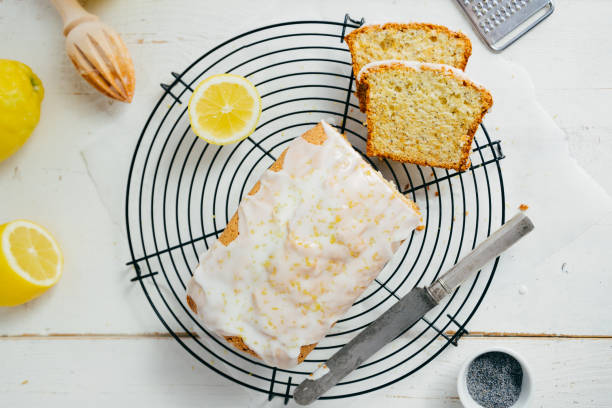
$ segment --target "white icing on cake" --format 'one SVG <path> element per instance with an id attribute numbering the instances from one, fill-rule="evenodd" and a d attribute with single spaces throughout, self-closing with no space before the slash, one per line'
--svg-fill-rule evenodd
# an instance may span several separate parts
<path id="1" fill-rule="evenodd" d="M 377 19 L 372 19 L 374 20 L 369 20 L 363 25 L 359 27 L 354 29 L 355 30 L 356 30 L 367 27 L 371 27 L 375 26 L 377 27 L 381 27 L 388 24 L 403 24 L 401 25 L 410 24 L 428 24 L 430 23 L 425 23 L 414 21 L 392 21 Z"/>
<path id="2" fill-rule="evenodd" d="M 420 21 L 392 21 L 377 19 L 369 20 L 368 19 L 367 23 L 359 27 L 353 29 L 351 32 L 357 30 L 362 29 L 366 27 L 377 27 L 381 28 L 386 25 L 390 24 L 409 25 L 415 24 L 428 25 L 445 28 L 452 32 L 460 32 L 462 31 L 450 29 L 446 26 L 435 23 L 426 22 Z"/>
<path id="3" fill-rule="evenodd" d="M 450 65 L 434 63 L 428 63 L 422 62 L 391 59 L 387 60 L 382 60 L 369 63 L 362 67 L 357 76 L 356 79 L 359 83 L 364 72 L 371 68 L 385 65 L 400 64 L 419 71 L 425 67 L 431 69 L 444 71 L 445 70 L 452 72 L 453 75 L 463 80 L 469 81 L 479 88 L 485 89 L 484 86 L 469 78 L 465 73 L 465 72 Z"/>
<path id="4" fill-rule="evenodd" d="M 225 336 L 238 336 L 268 364 L 284 368 L 296 366 L 301 346 L 317 343 L 379 273 L 399 246 L 419 223 L 419 214 L 368 165 L 344 138 L 327 123 L 322 122 L 327 138 L 322 145 L 314 145 L 299 137 L 290 143 L 285 156 L 282 170 L 275 172 L 268 169 L 260 179 L 260 190 L 255 194 L 244 197 L 238 209 L 239 235 L 225 247 L 219 240 L 202 256 L 188 287 L 188 294 L 197 305 L 198 315 L 208 329 Z"/>

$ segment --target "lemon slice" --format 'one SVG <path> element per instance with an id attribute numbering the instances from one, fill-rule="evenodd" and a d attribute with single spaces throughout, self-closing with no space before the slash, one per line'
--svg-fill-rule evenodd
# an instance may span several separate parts
<path id="1" fill-rule="evenodd" d="M 24 303 L 38 296 L 57 283 L 62 273 L 63 265 L 63 258 L 58 244 L 48 231 L 42 227 L 32 222 L 24 220 L 16 220 L 0 226 L 0 306 L 12 306 Z"/>
<path id="2" fill-rule="evenodd" d="M 198 85 L 190 98 L 188 110 L 191 127 L 196 135 L 212 144 L 221 145 L 233 143 L 243 140 L 254 131 L 261 113 L 261 99 L 256 89 L 250 81 L 243 77 L 231 74 L 221 74 L 209 77 Z"/>

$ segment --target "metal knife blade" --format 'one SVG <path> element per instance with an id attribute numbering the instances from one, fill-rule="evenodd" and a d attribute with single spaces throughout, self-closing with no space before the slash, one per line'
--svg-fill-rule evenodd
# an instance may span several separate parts
<path id="1" fill-rule="evenodd" d="M 299 385 L 293 396 L 296 402 L 301 405 L 306 405 L 311 403 L 359 366 L 368 358 L 416 322 L 437 304 L 424 288 L 414 288 L 355 337 L 327 361 L 326 365 L 329 370 L 327 374 L 316 380 L 307 379 Z"/>
<path id="2" fill-rule="evenodd" d="M 476 271 L 514 244 L 534 228 L 533 223 L 525 214 L 519 213 L 475 248 L 472 252 L 463 258 L 459 262 L 427 288 L 414 288 L 361 332 L 328 360 L 326 364 L 329 372 L 314 380 L 304 380 L 296 389 L 293 395 L 295 402 L 301 405 L 309 405 L 330 389 L 385 345 L 415 323 Z"/>

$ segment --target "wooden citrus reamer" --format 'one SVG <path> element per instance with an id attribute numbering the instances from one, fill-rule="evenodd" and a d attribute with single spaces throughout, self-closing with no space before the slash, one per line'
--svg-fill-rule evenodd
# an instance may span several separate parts
<path id="1" fill-rule="evenodd" d="M 64 22 L 63 34 L 66 38 L 66 52 L 81 76 L 95 88 L 105 95 L 123 102 L 131 102 L 134 93 L 135 83 L 135 75 L 132 60 L 124 43 L 118 34 L 110 27 L 100 21 L 98 17 L 88 12 L 75 0 L 51 0 L 52 4 L 56 7 Z"/>

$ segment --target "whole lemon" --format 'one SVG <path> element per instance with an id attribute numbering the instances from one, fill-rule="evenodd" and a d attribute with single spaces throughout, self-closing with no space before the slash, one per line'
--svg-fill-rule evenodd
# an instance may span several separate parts
<path id="1" fill-rule="evenodd" d="M 40 108 L 44 95 L 44 89 L 41 81 L 28 66 L 20 62 L 6 59 L 0 59 L 0 162 L 12 155 L 24 144 L 38 123 L 40 116 Z"/>

